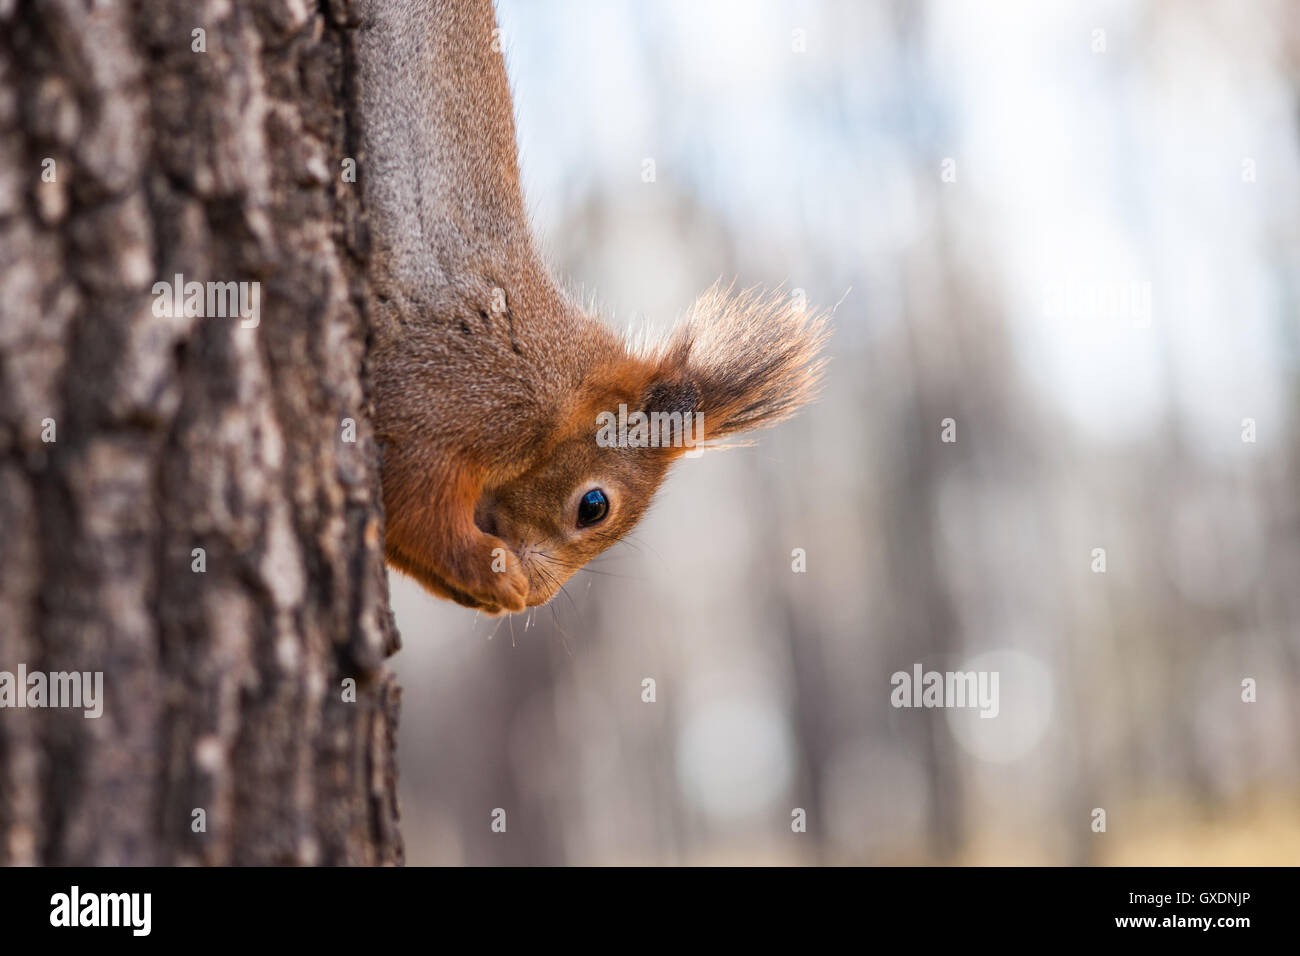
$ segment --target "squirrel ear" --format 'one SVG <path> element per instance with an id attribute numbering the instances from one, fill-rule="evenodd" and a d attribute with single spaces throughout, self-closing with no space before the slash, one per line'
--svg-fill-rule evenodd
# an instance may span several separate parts
<path id="1" fill-rule="evenodd" d="M 821 352 L 829 333 L 823 316 L 805 311 L 793 298 L 778 293 L 766 294 L 753 290 L 738 294 L 716 285 L 702 296 L 657 351 L 658 374 L 646 394 L 647 410 L 702 414 L 705 438 L 716 439 L 752 429 L 766 427 L 789 417 L 815 396 L 826 360 Z"/>

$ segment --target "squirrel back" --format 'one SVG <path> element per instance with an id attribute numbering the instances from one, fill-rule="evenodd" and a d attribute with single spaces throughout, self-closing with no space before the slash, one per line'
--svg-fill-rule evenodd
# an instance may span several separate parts
<path id="1" fill-rule="evenodd" d="M 672 461 L 696 445 L 785 419 L 812 396 L 820 370 L 824 320 L 801 312 L 787 298 L 709 290 L 664 341 L 634 348 L 563 294 L 540 259 L 527 222 L 519 178 L 509 89 L 491 0 L 365 0 L 358 38 L 358 87 L 363 149 L 360 168 L 371 237 L 372 372 L 377 432 L 384 449 L 382 474 L 389 564 L 417 578 L 434 593 L 492 613 L 545 603 L 579 567 L 624 535 L 644 512 Z"/>

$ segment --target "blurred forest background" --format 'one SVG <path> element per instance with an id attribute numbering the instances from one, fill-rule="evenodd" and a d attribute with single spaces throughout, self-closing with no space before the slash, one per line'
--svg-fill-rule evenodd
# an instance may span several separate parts
<path id="1" fill-rule="evenodd" d="M 747 447 L 683 462 L 636 533 L 574 578 L 551 606 L 511 619 L 489 619 L 430 597 L 394 573 L 393 600 L 405 646 L 394 662 L 404 690 L 400 745 L 403 829 L 410 863 L 1300 863 L 1300 156 L 1300 7 L 1287 0 L 1201 2 L 572 2 L 501 0 L 499 12 L 515 94 L 525 192 L 552 265 L 616 325 L 666 325 L 717 277 L 805 292 L 811 306 L 836 307 L 828 384 L 819 404 Z M 932 670 L 989 669 L 1001 673 L 1001 714 L 891 708 L 889 675 L 919 663 Z M 807 810 L 807 833 L 791 832 L 793 808 Z M 807 573 L 792 573 L 792 549 L 806 549 Z M 507 833 L 491 832 L 493 809 L 507 810 Z M 1092 832 L 1092 808 L 1107 810 L 1107 832 Z M 1257 703 L 1242 702 L 1243 679 L 1257 681 Z M 957 441 L 941 442 L 943 419 L 954 419 Z M 656 702 L 642 702 L 643 679 L 656 680 Z"/>

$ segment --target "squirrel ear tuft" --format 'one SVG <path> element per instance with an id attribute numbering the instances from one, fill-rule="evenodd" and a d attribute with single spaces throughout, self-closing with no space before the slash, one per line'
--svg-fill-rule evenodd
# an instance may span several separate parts
<path id="1" fill-rule="evenodd" d="M 642 407 L 647 413 L 656 412 L 670 414 L 692 415 L 698 410 L 701 396 L 698 388 L 693 382 L 685 379 L 660 380 L 651 385 L 643 398 Z"/>
<path id="2" fill-rule="evenodd" d="M 829 333 L 824 315 L 806 312 L 801 302 L 788 295 L 751 290 L 737 294 L 717 284 L 697 300 L 687 315 L 654 352 L 658 371 L 655 383 L 647 390 L 647 407 L 655 410 L 702 414 L 705 435 L 709 441 L 784 421 L 816 395 L 826 360 L 821 353 Z"/>

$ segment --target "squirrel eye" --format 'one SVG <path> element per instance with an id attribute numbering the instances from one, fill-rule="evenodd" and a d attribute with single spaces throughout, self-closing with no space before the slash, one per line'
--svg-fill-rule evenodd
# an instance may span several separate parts
<path id="1" fill-rule="evenodd" d="M 608 514 L 609 504 L 604 492 L 600 489 L 592 489 L 585 494 L 578 505 L 578 527 L 585 527 L 600 522 Z"/>

